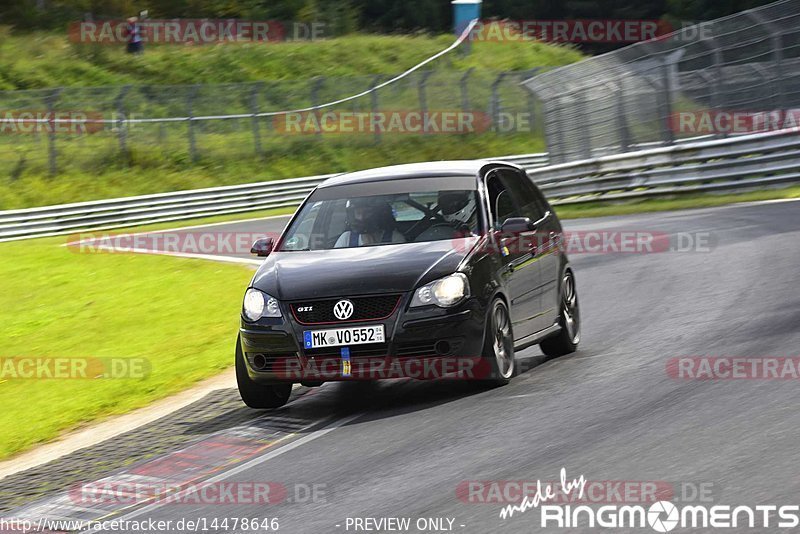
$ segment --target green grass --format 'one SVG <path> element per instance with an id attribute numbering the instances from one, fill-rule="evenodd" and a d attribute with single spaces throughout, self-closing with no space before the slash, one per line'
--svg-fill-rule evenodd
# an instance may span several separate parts
<path id="1" fill-rule="evenodd" d="M 186 123 L 136 124 L 125 134 L 126 152 L 121 149 L 118 133 L 111 128 L 87 135 L 54 135 L 55 149 L 45 134 L 8 133 L 0 135 L 0 210 L 354 170 L 398 163 L 443 159 L 459 159 L 543 151 L 544 143 L 540 133 L 499 134 L 491 131 L 461 135 L 384 135 L 378 144 L 372 134 L 290 135 L 276 130 L 268 118 L 258 121 L 263 152 L 255 150 L 252 119 L 199 123 L 195 131 L 196 161 L 192 157 Z M 122 84 L 153 85 L 152 89 L 125 98 L 126 112 L 136 117 L 185 116 L 187 96 L 179 90 L 160 85 L 266 81 L 259 105 L 262 111 L 291 109 L 310 105 L 311 76 L 328 78 L 318 97 L 322 101 L 338 99 L 367 89 L 373 75 L 395 75 L 452 43 L 453 36 L 384 36 L 354 35 L 314 42 L 196 46 L 149 46 L 142 56 L 127 55 L 120 46 L 91 46 L 71 44 L 64 35 L 42 32 L 19 34 L 0 31 L 0 89 L 35 89 L 57 86 L 71 87 L 59 97 L 56 110 L 109 114 Z M 435 71 L 425 92 L 429 111 L 460 109 L 462 103 L 457 84 L 466 70 L 475 68 L 469 83 L 470 108 L 484 112 L 489 106 L 491 84 L 498 72 L 561 65 L 580 60 L 580 53 L 568 47 L 522 41 L 505 43 L 475 42 L 469 55 L 455 51 L 428 66 Z M 249 113 L 250 89 L 203 87 L 193 107 L 196 114 Z M 418 110 L 420 103 L 416 77 L 379 91 L 379 110 Z M 512 76 L 500 86 L 503 111 L 530 112 L 527 93 Z M 20 98 L 0 94 L 0 109 L 45 110 L 42 97 Z M 336 109 L 343 111 L 371 109 L 370 97 Z M 57 175 L 51 176 L 49 155 L 56 155 Z M 109 85 L 99 92 L 81 92 L 81 87 Z"/>
<path id="2" fill-rule="evenodd" d="M 401 163 L 447 159 L 465 159 L 544 151 L 543 140 L 525 134 L 503 135 L 492 134 L 459 136 L 455 135 L 408 136 L 400 134 L 375 145 L 371 138 L 352 140 L 282 139 L 267 147 L 264 159 L 255 158 L 244 141 L 238 144 L 231 142 L 229 150 L 222 150 L 215 157 L 207 156 L 197 165 L 189 165 L 174 158 L 186 149 L 182 142 L 171 152 L 168 143 L 134 155 L 134 163 L 128 168 L 112 158 L 93 165 L 78 158 L 64 159 L 65 170 L 59 176 L 51 177 L 46 172 L 46 160 L 17 177 L 0 174 L 0 210 L 108 198 L 253 182 L 356 170 Z M 209 147 L 212 141 L 202 136 L 198 141 L 201 147 Z M 86 149 L 87 157 L 95 157 L 98 152 Z"/>
<path id="3" fill-rule="evenodd" d="M 4 326 L 0 342 L 0 358 L 28 357 L 115 358 L 129 357 L 144 358 L 152 371 L 146 378 L 112 379 L 8 379 L 0 380 L 0 459 L 56 437 L 61 432 L 93 420 L 125 412 L 184 389 L 199 380 L 216 374 L 231 364 L 241 296 L 253 271 L 247 267 L 213 262 L 145 255 L 113 254 L 80 254 L 61 246 L 67 238 L 49 238 L 0 244 L 0 278 L 4 280 L 0 301 L 0 321 Z"/>
<path id="4" fill-rule="evenodd" d="M 159 84 L 236 83 L 249 81 L 307 79 L 313 76 L 356 76 L 399 73 L 448 46 L 454 40 L 454 36 L 391 36 L 353 35 L 312 42 L 219 44 L 206 46 L 149 45 L 142 56 L 127 55 L 122 46 L 73 44 L 68 40 L 66 29 L 63 33 L 37 32 L 18 34 L 0 28 L 0 90 L 29 89 L 63 86 L 95 86 L 137 84 Z M 577 61 L 582 55 L 570 47 L 531 42 L 475 42 L 472 53 L 468 55 L 457 53 L 445 57 L 435 66 L 463 70 L 472 68 L 495 71 L 528 69 L 539 66 L 554 66 Z"/>
<path id="5" fill-rule="evenodd" d="M 792 186 L 787 188 L 737 193 L 713 194 L 691 194 L 679 195 L 669 198 L 656 198 L 615 202 L 602 201 L 579 204 L 554 206 L 558 216 L 563 219 L 620 215 L 712 207 L 742 202 L 779 199 L 787 199 L 800 198 L 800 186 Z"/>

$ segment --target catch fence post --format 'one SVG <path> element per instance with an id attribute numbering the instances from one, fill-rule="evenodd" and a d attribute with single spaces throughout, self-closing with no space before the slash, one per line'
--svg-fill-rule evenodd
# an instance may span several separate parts
<path id="1" fill-rule="evenodd" d="M 119 142 L 120 152 L 126 163 L 129 164 L 129 153 L 127 147 L 127 121 L 125 111 L 124 100 L 132 87 L 131 85 L 126 85 L 121 88 L 120 92 L 115 99 L 115 108 L 118 114 L 117 125 L 116 123 Z"/>
<path id="2" fill-rule="evenodd" d="M 263 82 L 257 82 L 252 88 L 250 98 L 250 104 L 252 116 L 252 122 L 251 120 L 255 154 L 258 157 L 263 157 L 263 153 L 259 125 L 259 119 L 258 115 L 259 111 L 258 98 L 260 93 L 263 88 Z"/>
<path id="3" fill-rule="evenodd" d="M 370 93 L 371 101 L 371 109 L 372 115 L 369 122 L 370 126 L 368 127 L 372 127 L 373 122 L 372 121 L 375 117 L 378 112 L 379 103 L 378 92 L 374 90 Z M 372 79 L 372 81 L 370 85 L 370 89 L 374 89 L 380 83 L 381 77 L 379 74 Z M 374 136 L 375 142 L 379 144 L 381 141 L 381 133 L 380 129 L 376 127 L 374 132 Z"/>
<path id="4" fill-rule="evenodd" d="M 490 112 L 493 124 L 491 129 L 495 132 L 498 132 L 500 127 L 500 109 L 501 105 L 499 93 L 499 86 L 506 75 L 506 72 L 502 72 L 497 77 L 491 86 Z"/>
<path id="5" fill-rule="evenodd" d="M 322 127 L 320 120 L 321 116 L 318 107 L 320 105 L 319 96 L 319 92 L 325 82 L 325 78 L 321 76 L 317 76 L 312 79 L 312 83 L 310 93 L 311 102 L 314 109 L 313 112 L 315 115 L 318 128 L 316 132 L 319 137 L 323 134 Z"/>
<path id="6" fill-rule="evenodd" d="M 426 87 L 428 78 L 432 75 L 432 71 L 421 71 L 418 86 L 418 94 L 420 109 L 422 115 L 423 131 L 424 134 L 430 134 L 425 127 L 424 129 L 425 121 L 428 111 Z"/>
<path id="7" fill-rule="evenodd" d="M 55 176 L 57 173 L 57 162 L 56 131 L 56 122 L 51 122 L 48 131 L 48 154 L 49 172 L 51 176 Z M 54 115 L 55 105 L 63 89 L 64 88 L 56 88 L 46 97 L 48 116 L 51 117 Z"/>
<path id="8" fill-rule="evenodd" d="M 194 100 L 200 87 L 199 85 L 194 85 L 190 87 L 187 97 L 187 115 L 188 119 L 187 130 L 189 145 L 190 158 L 192 163 L 196 163 L 198 158 L 196 144 L 193 108 Z"/>

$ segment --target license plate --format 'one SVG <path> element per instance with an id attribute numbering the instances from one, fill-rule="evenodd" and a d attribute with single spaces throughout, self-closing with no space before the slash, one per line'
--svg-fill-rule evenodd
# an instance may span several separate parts
<path id="1" fill-rule="evenodd" d="M 329 347 L 364 344 L 385 342 L 384 331 L 384 325 L 366 326 L 342 328 L 322 330 L 304 331 L 304 348 L 309 349 L 324 347 Z"/>

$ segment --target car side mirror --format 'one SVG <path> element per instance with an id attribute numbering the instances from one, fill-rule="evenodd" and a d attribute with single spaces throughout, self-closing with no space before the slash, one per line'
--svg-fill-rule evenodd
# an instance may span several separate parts
<path id="1" fill-rule="evenodd" d="M 506 219 L 501 228 L 501 233 L 505 235 L 514 234 L 530 231 L 534 229 L 534 224 L 528 217 L 513 217 Z"/>
<path id="2" fill-rule="evenodd" d="M 269 255 L 272 251 L 274 246 L 274 241 L 272 237 L 257 239 L 253 244 L 250 253 L 260 257 L 265 257 Z"/>

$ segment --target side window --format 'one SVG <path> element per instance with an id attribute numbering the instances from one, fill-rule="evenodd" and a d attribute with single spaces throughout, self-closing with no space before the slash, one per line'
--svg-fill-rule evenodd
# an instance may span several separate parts
<path id="1" fill-rule="evenodd" d="M 284 243 L 284 250 L 315 250 L 331 248 L 340 235 L 346 230 L 346 212 L 345 208 L 346 200 L 342 199 L 329 203 L 317 202 L 307 207 L 301 223 L 294 230 Z"/>
<path id="2" fill-rule="evenodd" d="M 534 185 L 534 190 L 536 201 L 539 206 L 540 210 L 544 213 L 552 210 L 552 209 L 541 191 Z"/>
<path id="3" fill-rule="evenodd" d="M 324 234 L 324 247 L 331 248 L 339 237 L 347 230 L 346 211 L 346 200 L 339 200 L 332 204 L 332 207 L 326 217 L 327 221 L 324 222 L 322 227 L 317 229 L 317 233 Z"/>
<path id="4" fill-rule="evenodd" d="M 532 221 L 536 221 L 542 218 L 546 210 L 545 205 L 541 202 L 537 191 L 535 187 L 528 177 L 520 175 L 517 171 L 505 169 L 502 169 L 497 171 L 509 192 L 517 202 L 521 216 L 527 217 Z"/>
<path id="5" fill-rule="evenodd" d="M 286 240 L 283 244 L 283 250 L 303 250 L 309 248 L 314 248 L 310 245 L 313 238 L 312 232 L 315 222 L 319 216 L 322 204 L 322 202 L 317 202 L 311 205 L 305 207 L 306 214 L 301 218 L 302 222 L 297 226 L 291 235 L 287 236 Z"/>
<path id="6" fill-rule="evenodd" d="M 487 180 L 487 189 L 491 212 L 497 229 L 501 227 L 505 220 L 516 215 L 516 208 L 512 196 L 513 193 L 507 189 L 496 173 L 492 173 Z"/>

